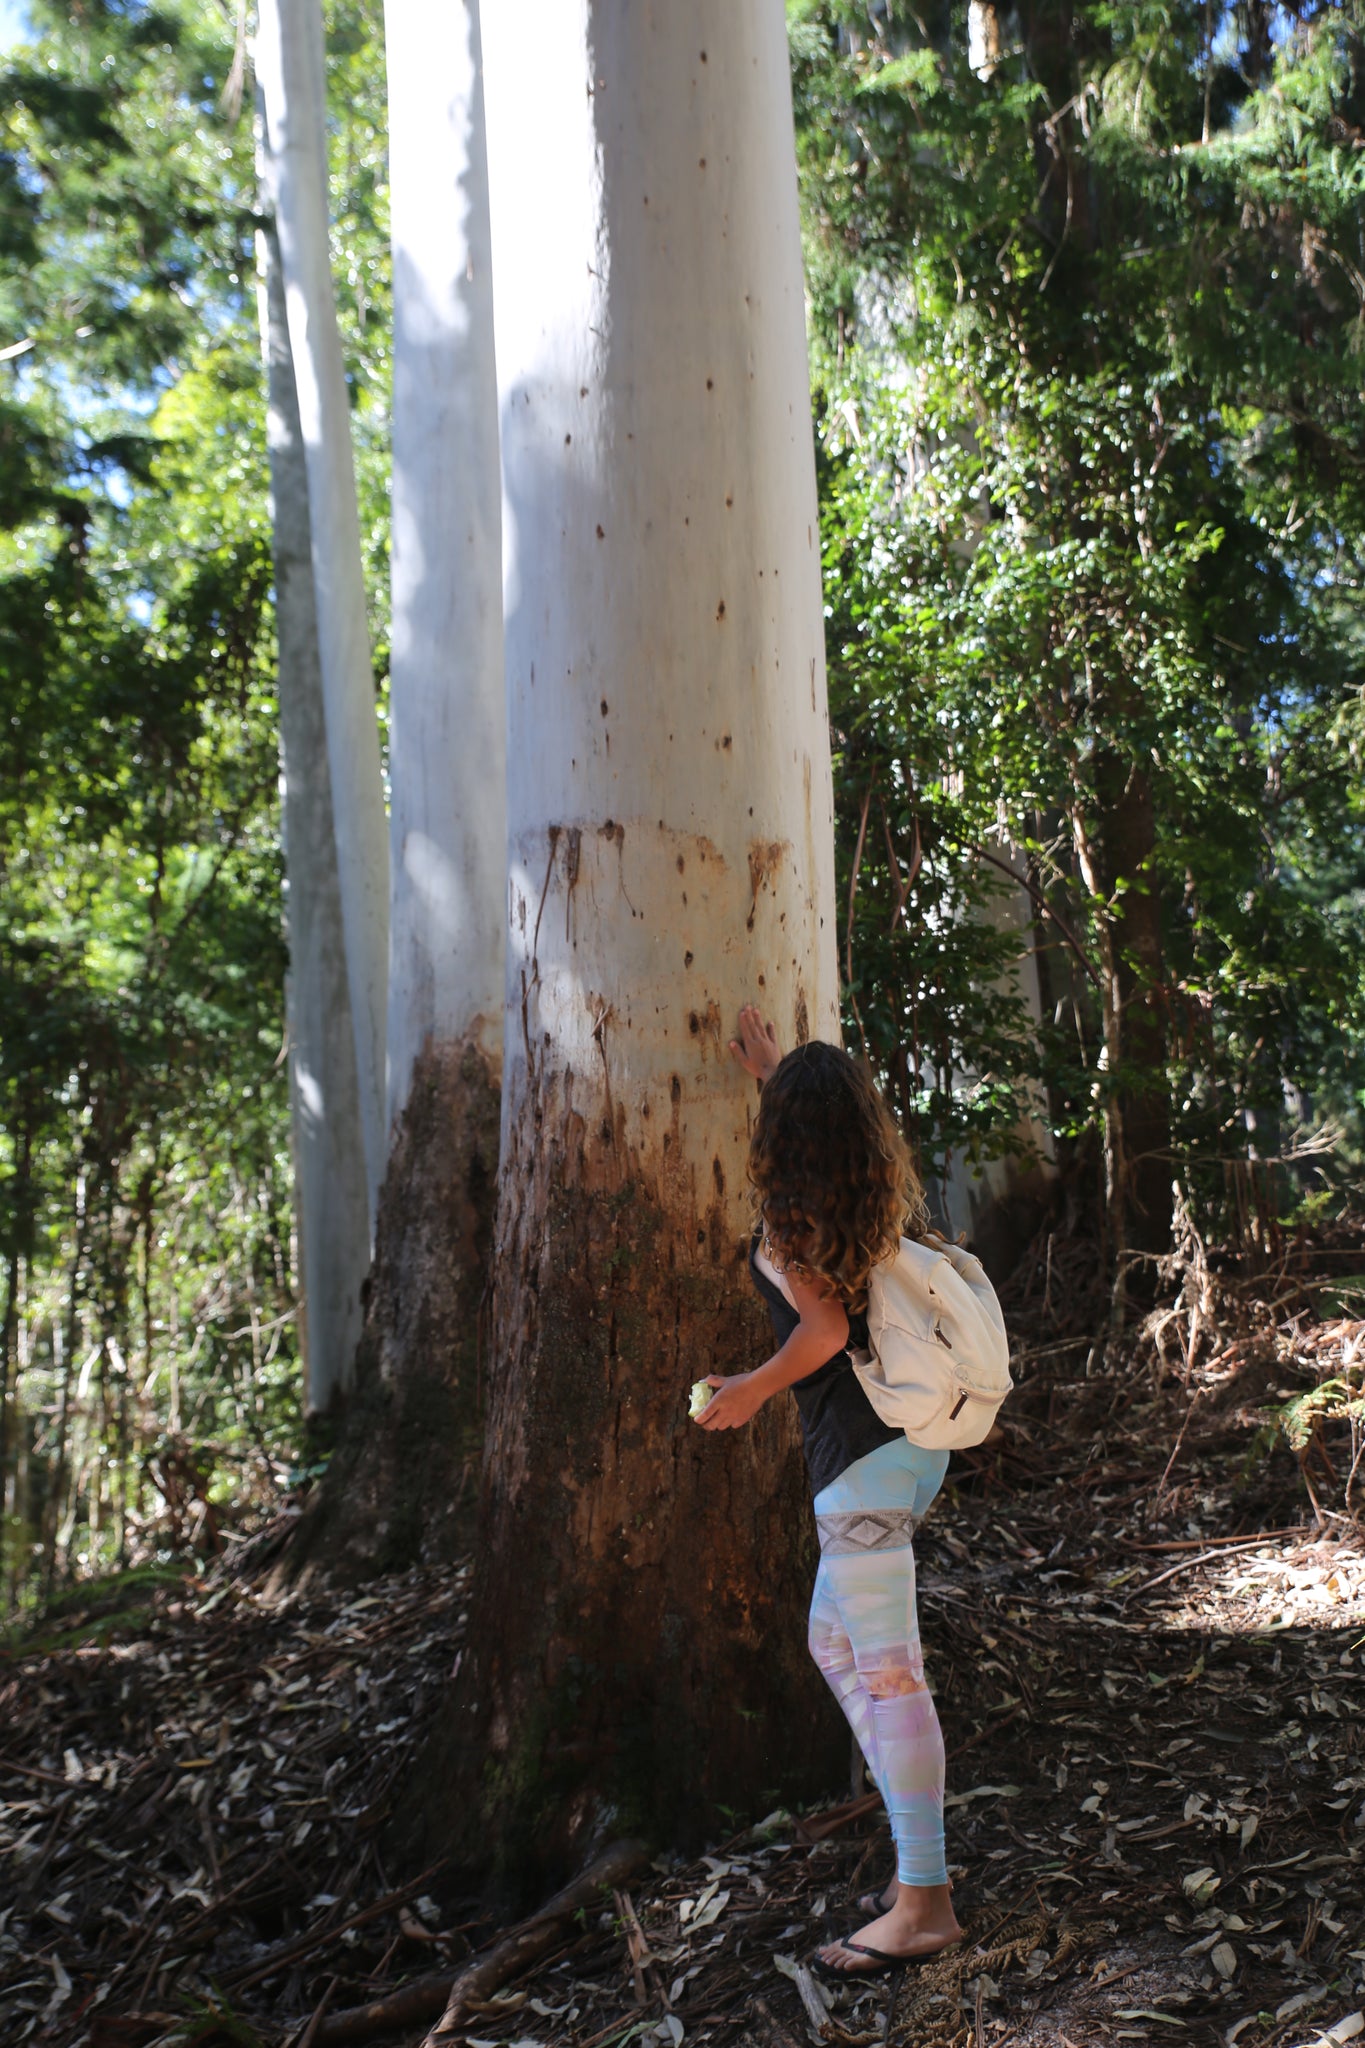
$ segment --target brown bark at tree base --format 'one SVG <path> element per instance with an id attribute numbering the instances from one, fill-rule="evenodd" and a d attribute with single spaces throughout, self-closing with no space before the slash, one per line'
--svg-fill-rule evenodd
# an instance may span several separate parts
<path id="1" fill-rule="evenodd" d="M 837 1787 L 846 1775 L 847 1729 L 806 1651 L 804 1619 L 817 1556 L 809 1492 L 790 1396 L 771 1401 L 745 1430 L 708 1434 L 687 1420 L 688 1387 L 704 1374 L 748 1371 L 772 1351 L 771 1333 L 749 1282 L 717 1159 L 712 1203 L 702 1212 L 677 1160 L 680 1083 L 673 1082 L 672 1131 L 657 1178 L 630 1152 L 622 1110 L 597 1116 L 574 1107 L 572 1078 L 531 1096 L 508 1136 L 498 1267 L 496 1382 L 492 1391 L 474 1602 L 465 1657 L 449 1710 L 406 1787 L 396 1825 L 405 1855 L 421 1856 L 424 1843 L 494 1873 L 513 1895 L 533 1893 L 578 1864 L 602 1838 L 628 1831 L 664 1845 L 695 1846 L 766 1810 Z"/>
<path id="2" fill-rule="evenodd" d="M 321 1568 L 345 1582 L 416 1563 L 446 1562 L 468 1551 L 474 1534 L 480 1435 L 479 1334 L 496 1195 L 499 1091 L 484 1054 L 472 1043 L 427 1048 L 415 1067 L 410 1094 L 396 1135 L 380 1202 L 376 1249 L 352 1394 L 341 1419 L 340 1438 L 317 1503 L 303 1519 L 278 1574 L 290 1582 Z"/>

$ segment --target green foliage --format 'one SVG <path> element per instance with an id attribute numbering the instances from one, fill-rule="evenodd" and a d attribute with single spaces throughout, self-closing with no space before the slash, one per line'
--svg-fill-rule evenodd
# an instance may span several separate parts
<path id="1" fill-rule="evenodd" d="M 932 996 L 943 1017 L 941 1066 L 980 1076 L 982 1138 L 997 1143 L 1019 1113 L 1021 1082 L 1046 1089 L 1057 1134 L 1114 1133 L 1140 1116 L 1207 1207 L 1217 1210 L 1226 1156 L 1281 1151 L 1290 1125 L 1336 1124 L 1360 1148 L 1365 848 L 1359 769 L 1365 660 L 1361 596 L 1365 527 L 1365 178 L 1356 146 L 1365 112 L 1361 8 L 1216 9 L 1210 57 L 1205 6 L 1030 8 L 1026 31 L 1005 7 L 1002 62 L 987 78 L 968 69 L 965 9 L 802 4 L 792 28 L 823 471 L 831 669 L 846 887 L 866 789 L 896 790 L 890 841 L 874 804 L 855 896 L 850 1001 L 886 1071 L 921 1070 L 919 1015 Z M 1032 929 L 1015 921 L 1012 951 L 1040 947 L 1041 1029 L 1002 980 L 1012 939 L 981 901 L 982 850 L 1005 852 L 1034 885 Z M 921 1087 L 913 1102 L 929 1152 L 961 1140 L 961 1103 Z M 893 948 L 885 909 L 917 829 L 925 854 Z"/>
<path id="2" fill-rule="evenodd" d="M 1360 1383 L 1361 1369 L 1358 1365 L 1353 1371 L 1349 1370 L 1320 1382 L 1317 1386 L 1285 1403 L 1279 1411 L 1280 1426 L 1291 1448 L 1301 1454 L 1312 1440 L 1316 1428 L 1325 1420 L 1345 1418 L 1359 1425 L 1365 1422 L 1365 1392 Z"/>
<path id="3" fill-rule="evenodd" d="M 226 1507 L 285 1476 L 301 1426 L 282 991 L 285 977 L 269 519 L 254 246 L 257 203 L 251 85 L 232 12 L 199 0 L 80 7 L 42 3 L 30 8 L 36 34 L 0 77 L 0 303 L 5 331 L 30 343 L 0 365 L 0 1243 L 5 1372 L 0 1464 L 7 1490 L 6 1591 L 50 1591 L 61 1570 L 214 1545 Z M 387 259 L 382 136 L 383 79 L 374 9 L 349 8 L 332 53 L 338 104 L 332 189 L 346 258 L 339 266 L 379 645 L 386 644 Z"/>

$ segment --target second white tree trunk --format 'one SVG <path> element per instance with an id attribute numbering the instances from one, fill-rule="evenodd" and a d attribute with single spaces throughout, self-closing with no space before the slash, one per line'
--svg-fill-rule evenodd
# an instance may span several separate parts
<path id="1" fill-rule="evenodd" d="M 475 1043 L 496 1075 L 501 1062 L 505 911 L 506 831 L 498 428 L 478 0 L 386 0 L 394 314 L 392 626 L 390 730 L 392 884 L 388 1032 L 390 1123 L 397 1122 L 423 1049 Z"/>
<path id="2" fill-rule="evenodd" d="M 330 267 L 324 46 L 320 0 L 260 0 L 256 57 L 265 110 L 265 170 L 273 200 L 285 283 L 287 315 L 307 468 L 313 540 L 313 563 L 339 876 L 372 1232 L 387 1149 L 385 1097 L 385 1019 L 387 974 L 388 846 L 373 673 L 369 644 L 351 436 L 349 404 Z"/>
<path id="3" fill-rule="evenodd" d="M 361 1292 L 369 1262 L 369 1223 L 350 1002 L 347 980 L 313 582 L 308 489 L 277 247 L 270 227 L 259 233 L 261 330 L 268 381 L 268 423 L 289 958 L 288 1013 L 291 1110 L 308 1408 L 323 1413 L 350 1385 L 361 1324 Z"/>

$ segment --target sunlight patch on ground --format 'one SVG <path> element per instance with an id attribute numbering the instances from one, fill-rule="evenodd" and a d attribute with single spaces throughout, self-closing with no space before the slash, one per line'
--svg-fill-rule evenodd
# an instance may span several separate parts
<path id="1" fill-rule="evenodd" d="M 1365 1624 L 1365 1547 L 1355 1537 L 1329 1537 L 1274 1543 L 1258 1542 L 1197 1567 L 1186 1584 L 1173 1578 L 1170 1595 L 1156 1608 L 1163 1627 L 1182 1631 L 1252 1636 L 1281 1629 L 1337 1630 Z"/>

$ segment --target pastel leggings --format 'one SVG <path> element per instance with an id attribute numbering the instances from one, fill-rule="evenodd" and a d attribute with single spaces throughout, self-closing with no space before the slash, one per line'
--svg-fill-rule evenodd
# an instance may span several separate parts
<path id="1" fill-rule="evenodd" d="M 912 1532 L 941 1487 L 949 1454 L 927 1451 L 902 1438 L 860 1459 L 817 1496 L 814 1503 L 822 1552 L 810 1612 L 809 1647 L 851 1726 L 891 1821 L 900 1882 L 919 1887 L 947 1883 L 943 1818 L 944 1746 L 936 1711 L 925 1681 L 918 1625 Z"/>

